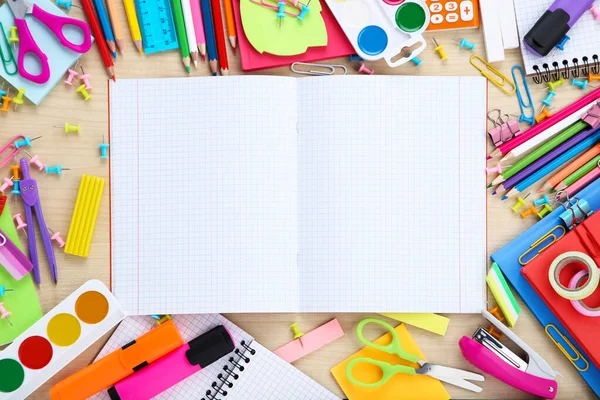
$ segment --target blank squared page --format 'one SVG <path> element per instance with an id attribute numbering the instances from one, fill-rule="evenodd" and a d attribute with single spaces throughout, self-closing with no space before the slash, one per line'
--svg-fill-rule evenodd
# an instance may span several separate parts
<path id="1" fill-rule="evenodd" d="M 299 122 L 298 195 L 300 297 L 301 309 L 306 312 L 415 312 L 480 313 L 484 306 L 486 259 L 486 179 L 483 170 L 486 157 L 486 80 L 478 77 L 435 77 L 359 76 L 304 79 L 298 82 Z"/>
<path id="2" fill-rule="evenodd" d="M 124 308 L 131 314 L 274 311 L 288 311 L 296 297 L 297 255 L 297 130 L 296 80 L 289 78 L 246 76 L 225 78 L 120 80 L 110 85 L 111 167 L 112 290 Z"/>

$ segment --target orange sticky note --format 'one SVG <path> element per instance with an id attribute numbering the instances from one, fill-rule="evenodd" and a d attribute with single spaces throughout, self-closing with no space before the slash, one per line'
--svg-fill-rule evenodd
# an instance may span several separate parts
<path id="1" fill-rule="evenodd" d="M 398 357 L 370 347 L 365 347 L 359 351 L 331 369 L 331 372 L 349 400 L 370 400 L 374 399 L 383 400 L 389 399 L 398 400 L 449 400 L 450 396 L 443 386 L 441 382 L 428 376 L 418 375 L 396 374 L 385 384 L 379 387 L 367 388 L 351 384 L 346 375 L 346 366 L 353 358 L 365 357 L 388 362 L 394 364 L 400 364 L 419 368 L 418 364 L 413 364 Z M 426 359 L 403 323 L 395 328 L 403 347 L 406 351 L 419 356 L 422 360 Z M 378 368 L 364 363 L 360 363 L 354 367 L 353 374 L 359 380 L 369 382 L 377 381 L 381 376 L 381 372 Z M 392 338 L 389 333 L 377 339 L 374 343 L 382 345 L 389 344 Z"/>

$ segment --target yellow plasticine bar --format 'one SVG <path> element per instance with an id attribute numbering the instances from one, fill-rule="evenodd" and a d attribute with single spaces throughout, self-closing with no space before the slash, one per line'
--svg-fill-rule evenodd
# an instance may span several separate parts
<path id="1" fill-rule="evenodd" d="M 382 315 L 387 317 L 437 334 L 444 336 L 447 330 L 449 322 L 449 319 L 440 315 L 429 313 L 379 313 Z"/>
<path id="2" fill-rule="evenodd" d="M 64 249 L 65 253 L 83 257 L 88 256 L 92 238 L 99 210 L 100 202 L 102 197 L 105 184 L 105 179 L 86 175 L 83 175 L 78 193 L 76 202 L 66 242 Z"/>

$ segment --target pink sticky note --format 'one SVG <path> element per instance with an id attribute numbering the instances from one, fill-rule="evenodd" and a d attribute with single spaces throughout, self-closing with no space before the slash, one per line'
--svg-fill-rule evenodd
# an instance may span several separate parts
<path id="1" fill-rule="evenodd" d="M 337 319 L 333 319 L 325 324 L 307 333 L 302 338 L 302 343 L 299 338 L 285 345 L 274 351 L 275 355 L 276 354 L 286 361 L 291 363 L 314 351 L 335 340 L 343 336 L 344 332 Z"/>

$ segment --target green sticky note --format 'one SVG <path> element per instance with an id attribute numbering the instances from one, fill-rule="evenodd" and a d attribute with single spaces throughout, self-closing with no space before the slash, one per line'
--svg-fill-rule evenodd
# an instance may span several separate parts
<path id="1" fill-rule="evenodd" d="M 262 54 L 264 52 L 280 56 L 291 56 L 305 53 L 309 47 L 327 46 L 327 30 L 321 14 L 322 7 L 319 0 L 312 0 L 308 6 L 310 10 L 305 16 L 303 21 L 293 16 L 287 14 L 281 21 L 277 16 L 277 10 L 257 4 L 251 0 L 240 0 L 240 11 L 244 32 L 248 40 L 257 51 Z M 285 10 L 295 15 L 299 14 L 299 10 L 286 2 Z M 265 2 L 272 5 L 278 3 L 269 1 Z"/>
<path id="2" fill-rule="evenodd" d="M 0 298 L 0 302 L 3 302 L 5 307 L 11 314 L 9 317 L 13 325 L 12 328 L 7 320 L 0 320 L 0 344 L 3 345 L 11 342 L 28 328 L 42 317 L 42 313 L 32 275 L 28 274 L 20 280 L 16 280 L 7 272 L 5 268 L 0 267 L 0 285 L 4 285 L 8 289 L 14 289 L 14 291 L 6 292 L 4 296 Z M 11 213 L 7 202 L 0 217 L 0 228 L 13 243 L 22 251 L 24 251 L 17 232 L 13 222 Z"/>

